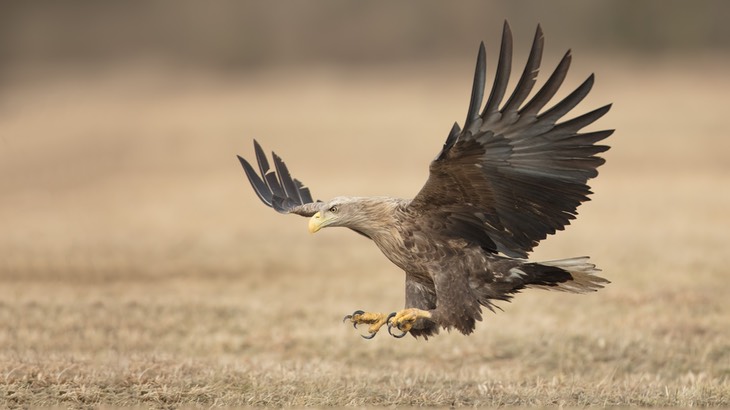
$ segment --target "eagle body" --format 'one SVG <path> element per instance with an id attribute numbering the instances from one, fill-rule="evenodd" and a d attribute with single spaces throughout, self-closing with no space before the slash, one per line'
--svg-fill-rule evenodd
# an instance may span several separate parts
<path id="1" fill-rule="evenodd" d="M 464 126 L 453 125 L 440 152 L 430 164 L 428 180 L 413 199 L 382 197 L 338 197 L 326 202 L 313 200 L 308 188 L 292 177 L 283 161 L 273 153 L 274 170 L 259 144 L 254 140 L 258 171 L 244 158 L 238 157 L 248 179 L 262 202 L 278 211 L 309 217 L 309 230 L 313 233 L 325 227 L 345 227 L 371 239 L 387 258 L 405 272 L 405 309 L 388 315 L 358 311 L 345 317 L 355 325 L 368 324 L 371 339 L 383 325 L 402 331 L 396 338 L 409 333 L 415 337 L 436 335 L 442 327 L 470 334 L 482 317 L 482 306 L 495 311 L 495 301 L 508 301 L 524 288 L 539 288 L 581 293 L 597 290 L 609 281 L 595 274 L 600 271 L 585 256 L 537 263 L 528 261 L 528 253 L 543 239 L 568 225 L 577 216 L 577 207 L 592 194 L 586 181 L 597 176 L 597 168 L 605 162 L 599 155 L 610 147 L 596 144 L 611 135 L 613 130 L 583 132 L 579 130 L 601 118 L 610 108 L 610 104 L 568 120 L 561 120 L 589 93 L 594 81 L 593 74 L 571 93 L 550 108 L 545 108 L 561 86 L 571 61 L 571 53 L 567 53 L 543 85 L 533 94 L 543 50 L 543 35 L 539 26 L 525 67 L 513 91 L 506 100 L 512 60 L 512 36 L 509 27 L 505 22 L 495 77 L 486 104 L 482 105 L 486 83 L 486 54 L 483 42 L 479 50 L 468 111 Z"/>
<path id="2" fill-rule="evenodd" d="M 527 287 L 554 287 L 561 290 L 571 290 L 569 284 L 579 275 L 590 283 L 585 289 L 572 289 L 575 293 L 597 289 L 604 280 L 591 274 L 594 270 L 594 265 L 585 263 L 586 258 L 581 258 L 549 262 L 545 264 L 532 263 L 524 259 L 501 256 L 479 242 L 457 235 L 448 235 L 448 218 L 434 219 L 423 216 L 410 200 L 385 197 L 339 197 L 321 205 L 318 212 L 326 219 L 329 214 L 345 214 L 349 217 L 326 226 L 340 226 L 347 227 L 371 239 L 387 258 L 406 273 L 406 295 L 405 306 L 432 311 L 433 320 L 423 320 L 409 332 L 415 336 L 428 336 L 439 333 L 437 323 L 446 328 L 455 328 L 466 335 L 474 330 L 476 321 L 481 319 L 481 306 L 494 310 L 493 300 L 510 301 L 511 295 Z"/>

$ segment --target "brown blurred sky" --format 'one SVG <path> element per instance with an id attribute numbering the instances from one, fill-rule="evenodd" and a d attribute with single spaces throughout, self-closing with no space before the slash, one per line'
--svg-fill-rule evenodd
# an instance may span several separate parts
<path id="1" fill-rule="evenodd" d="M 595 127 L 616 129 L 602 174 L 595 182 L 596 201 L 582 208 L 579 221 L 553 244 L 566 247 L 549 257 L 570 256 L 570 246 L 592 239 L 598 244 L 580 253 L 604 246 L 604 260 L 632 259 L 625 231 L 639 244 L 660 240 L 677 250 L 693 242 L 698 255 L 727 255 L 727 197 L 714 192 L 727 184 L 728 125 L 725 118 L 730 50 L 730 2 L 720 1 L 401 1 L 318 0 L 291 2 L 256 1 L 2 2 L 0 15 L 0 275 L 90 270 L 105 266 L 111 272 L 128 262 L 154 272 L 160 264 L 175 270 L 181 265 L 219 267 L 223 259 L 234 272 L 258 255 L 263 239 L 277 249 L 282 237 L 304 239 L 306 224 L 266 210 L 248 186 L 234 154 L 252 155 L 252 137 L 280 153 L 297 177 L 309 184 L 318 199 L 339 195 L 414 196 L 427 176 L 427 166 L 455 120 L 462 121 L 467 107 L 477 46 L 483 39 L 488 49 L 488 76 L 494 67 L 503 20 L 510 20 L 515 40 L 516 66 L 522 65 L 537 23 L 542 23 L 546 38 L 541 84 L 568 47 L 573 49 L 574 62 L 562 91 L 564 95 L 595 71 L 597 86 L 569 118 L 612 101 L 615 108 Z M 714 218 L 711 226 L 698 226 L 695 215 Z M 619 215 L 624 224 L 605 224 L 606 215 Z M 310 241 L 295 241 L 303 253 Z M 674 231 L 659 230 L 670 220 Z M 660 228 L 644 232 L 647 222 Z"/>
<path id="2" fill-rule="evenodd" d="M 606 53 L 623 52 L 659 54 L 716 50 L 725 54 L 730 47 L 730 1 L 629 0 L 609 1 L 437 1 L 429 0 L 387 1 L 315 0 L 294 2 L 251 1 L 83 2 L 5 2 L 0 13 L 0 64 L 6 71 L 34 65 L 64 64 L 90 66 L 119 63 L 127 60 L 148 59 L 174 63 L 229 68 L 261 67 L 302 63 L 360 63 L 384 61 L 392 62 L 471 55 L 479 40 L 493 37 L 504 19 L 508 19 L 517 34 L 532 31 L 538 22 L 543 24 L 553 42 L 570 45 L 584 52 L 588 49 Z"/>

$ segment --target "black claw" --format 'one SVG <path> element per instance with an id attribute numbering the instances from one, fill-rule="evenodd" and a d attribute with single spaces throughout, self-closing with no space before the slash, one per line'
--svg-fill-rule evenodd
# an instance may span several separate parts
<path id="1" fill-rule="evenodd" d="M 371 333 L 369 336 L 361 335 L 362 338 L 369 340 L 375 337 L 377 333 L 377 332 L 375 333 Z"/>
<path id="2" fill-rule="evenodd" d="M 392 333 L 392 327 L 390 326 L 388 326 L 388 333 L 392 336 L 396 338 L 401 338 L 405 336 L 408 332 L 404 332 L 401 334 L 396 334 Z"/>
<path id="3" fill-rule="evenodd" d="M 348 319 L 352 319 L 354 316 L 363 314 L 365 312 L 361 310 L 358 310 L 349 315 L 344 316 L 342 323 L 343 321 L 343 323 L 347 321 Z M 358 328 L 356 327 L 357 323 L 355 323 L 355 328 Z"/>
<path id="4" fill-rule="evenodd" d="M 355 316 L 364 314 L 365 312 L 361 310 L 357 310 L 350 315 L 346 315 L 343 319 L 343 323 L 347 321 L 348 319 L 352 320 Z M 353 328 L 356 329 L 358 324 L 357 322 L 353 320 Z"/>
<path id="5" fill-rule="evenodd" d="M 390 324 L 390 319 L 396 316 L 396 312 L 393 312 L 389 314 L 386 319 L 386 323 L 388 326 L 388 327 L 392 326 Z"/>
<path id="6" fill-rule="evenodd" d="M 392 336 L 396 338 L 401 338 L 405 336 L 408 332 L 404 332 L 400 335 L 392 333 L 392 329 L 394 326 L 390 324 L 390 319 L 396 316 L 396 312 L 391 312 L 386 319 L 386 323 L 388 328 L 388 333 Z M 397 329 L 401 330 L 400 328 Z"/>

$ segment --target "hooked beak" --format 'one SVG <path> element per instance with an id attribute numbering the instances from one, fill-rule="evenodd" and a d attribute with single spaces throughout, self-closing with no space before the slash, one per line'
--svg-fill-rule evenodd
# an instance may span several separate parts
<path id="1" fill-rule="evenodd" d="M 316 212 L 310 219 L 308 224 L 308 228 L 309 232 L 313 234 L 320 230 L 323 226 L 324 220 L 322 217 L 321 212 Z"/>

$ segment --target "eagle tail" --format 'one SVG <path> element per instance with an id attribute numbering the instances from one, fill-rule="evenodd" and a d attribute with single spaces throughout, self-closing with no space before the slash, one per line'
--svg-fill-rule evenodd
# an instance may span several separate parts
<path id="1" fill-rule="evenodd" d="M 528 263 L 521 266 L 520 270 L 527 272 L 530 278 L 524 283 L 526 287 L 563 291 L 573 293 L 585 293 L 595 291 L 603 287 L 610 282 L 606 279 L 597 275 L 600 270 L 593 264 L 589 262 L 589 257 L 578 257 L 534 263 Z"/>

